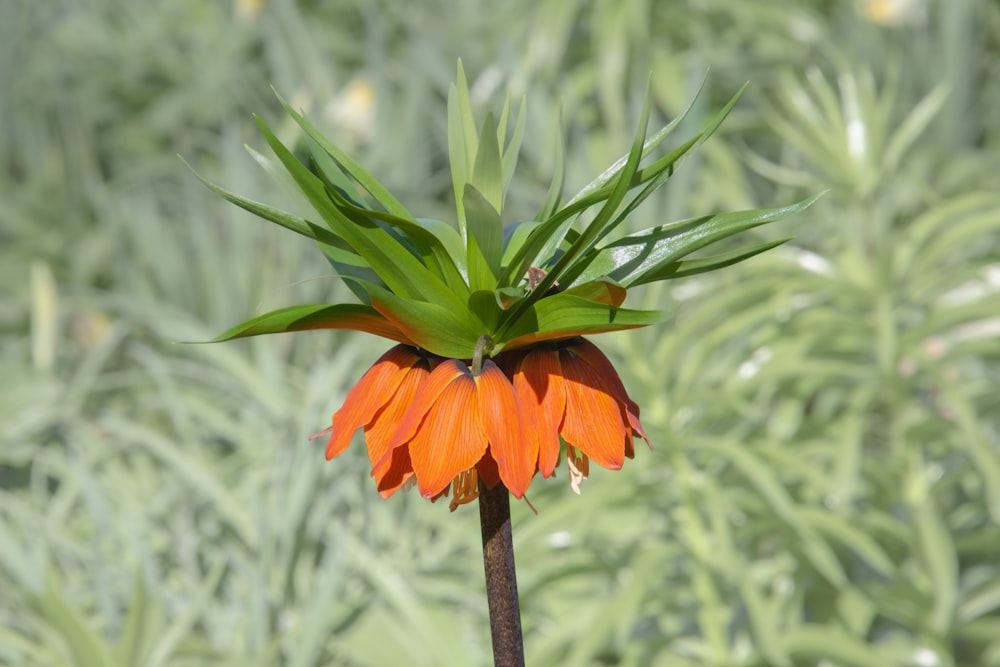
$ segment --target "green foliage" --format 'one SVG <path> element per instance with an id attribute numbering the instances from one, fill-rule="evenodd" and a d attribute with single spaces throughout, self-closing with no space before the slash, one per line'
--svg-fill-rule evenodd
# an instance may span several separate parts
<path id="1" fill-rule="evenodd" d="M 681 268 L 682 259 L 696 250 L 808 207 L 815 198 L 781 209 L 746 211 L 700 217 L 631 234 L 624 242 L 597 245 L 625 222 L 648 197 L 671 178 L 681 157 L 712 135 L 739 100 L 742 89 L 694 137 L 659 159 L 650 156 L 687 114 L 683 114 L 647 138 L 647 128 L 651 109 L 648 85 L 631 150 L 560 208 L 561 177 L 544 208 L 553 211 L 522 234 L 506 233 L 501 213 L 524 133 L 525 103 L 521 108 L 510 145 L 502 147 L 509 120 L 510 98 L 505 102 L 499 125 L 489 113 L 477 136 L 466 75 L 459 60 L 457 83 L 449 89 L 449 151 L 457 211 L 457 230 L 443 221 L 416 220 L 389 191 L 282 99 L 282 105 L 307 136 L 309 160 L 299 159 L 260 118 L 256 118 L 265 139 L 299 190 L 330 230 L 296 215 L 241 197 L 203 179 L 209 189 L 245 210 L 316 241 L 363 301 L 364 312 L 311 306 L 274 311 L 229 329 L 214 341 L 324 327 L 323 313 L 330 313 L 329 328 L 352 328 L 418 346 L 436 354 L 460 359 L 473 357 L 485 339 L 488 354 L 536 342 L 632 328 L 652 323 L 648 315 L 620 309 L 627 284 L 646 284 L 730 265 L 778 244 L 759 244 Z M 627 277 L 621 300 L 587 302 L 590 284 Z M 559 307 L 567 301 L 549 291 L 559 283 L 586 288 L 575 293 L 572 307 Z M 531 267 L 545 267 L 536 286 L 525 275 Z M 579 230 L 571 226 L 593 207 L 600 208 Z M 643 188 L 626 202 L 631 189 Z"/>
<path id="2" fill-rule="evenodd" d="M 578 190 L 632 142 L 648 70 L 654 128 L 681 116 L 712 67 L 704 92 L 661 149 L 679 151 L 746 80 L 752 82 L 724 125 L 606 243 L 710 212 L 824 198 L 774 231 L 658 268 L 686 275 L 795 236 L 776 249 L 720 272 L 630 290 L 630 308 L 666 310 L 663 323 L 597 339 L 621 371 L 655 447 L 616 472 L 594 471 L 578 497 L 558 478 L 531 487 L 538 515 L 515 505 L 515 536 L 529 665 L 1000 665 L 1000 453 L 997 332 L 1000 201 L 997 118 L 1000 10 L 990 1 L 896 3 L 917 22 L 887 27 L 859 13 L 870 3 L 569 1 L 494 3 L 265 3 L 259 15 L 237 13 L 255 3 L 149 3 L 139 10 L 101 0 L 89 3 L 7 3 L 1 6 L 0 111 L 0 361 L 0 665 L 479 665 L 490 655 L 475 509 L 449 513 L 410 494 L 379 500 L 362 446 L 327 465 L 309 435 L 324 428 L 350 386 L 385 347 L 365 336 L 332 330 L 191 346 L 252 312 L 352 299 L 338 280 L 299 280 L 330 271 L 314 237 L 341 272 L 372 280 L 293 196 L 246 159 L 246 151 L 277 174 L 249 114 L 281 118 L 270 83 L 406 205 L 381 211 L 403 221 L 408 210 L 447 220 L 459 195 L 446 164 L 450 137 L 440 120 L 458 56 L 463 57 L 476 118 L 495 108 L 504 222 L 554 215 L 563 189 Z M 221 201 L 177 162 L 181 152 L 209 179 L 288 212 L 281 220 L 309 238 L 299 239 Z M 291 121 L 271 129 L 296 158 L 310 156 L 309 129 Z M 591 301 L 615 302 L 619 287 L 609 281 L 585 287 Z M 460 239 L 434 228 L 450 261 L 466 259 Z M 353 79 L 372 93 L 376 107 L 344 93 Z M 358 209 L 382 195 L 344 188 Z M 505 151 L 519 141 L 522 151 L 516 176 Z M 472 159 L 469 180 L 489 206 L 497 194 L 478 188 Z M 492 136 L 481 122 L 468 130 L 478 143 Z M 316 179 L 340 178 L 317 160 Z M 516 95 L 508 106 L 493 93 L 509 89 Z M 363 305 L 336 317 L 364 317 Z M 441 252 L 429 240 L 421 259 Z"/>

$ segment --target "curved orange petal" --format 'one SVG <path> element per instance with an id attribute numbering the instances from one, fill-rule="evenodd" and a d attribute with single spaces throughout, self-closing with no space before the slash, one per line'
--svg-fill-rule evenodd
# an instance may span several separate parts
<path id="1" fill-rule="evenodd" d="M 378 491 L 383 498 L 387 498 L 393 494 L 407 482 L 414 474 L 408 448 L 404 446 L 397 448 L 391 452 L 389 456 L 384 457 L 378 468 L 373 468 L 372 475 L 375 477 Z"/>
<path id="2" fill-rule="evenodd" d="M 391 348 L 381 356 L 349 392 L 342 407 L 333 415 L 331 433 L 326 450 L 326 459 L 331 459 L 341 453 L 349 444 L 354 433 L 359 427 L 367 425 L 378 411 L 395 393 L 404 374 L 421 359 L 414 348 L 404 345 L 398 345 Z"/>
<path id="3" fill-rule="evenodd" d="M 389 452 L 409 441 L 417 434 L 427 413 L 451 383 L 463 374 L 468 375 L 468 369 L 460 360 L 449 359 L 436 366 L 426 378 L 415 395 L 409 407 L 400 420 L 398 428 L 391 441 L 389 447 Z"/>
<path id="4" fill-rule="evenodd" d="M 572 353 L 571 349 L 565 348 L 559 353 L 566 393 L 566 407 L 561 430 L 563 438 L 600 465 L 612 469 L 619 469 L 624 462 L 625 442 L 628 432 L 622 417 L 622 411 L 618 401 L 605 387 L 603 377 L 591 366 Z"/>
<path id="5" fill-rule="evenodd" d="M 445 361 L 433 371 L 418 394 L 411 409 L 417 415 L 423 408 L 423 404 L 430 402 L 408 445 L 411 462 L 421 495 L 428 498 L 437 495 L 460 473 L 470 468 L 481 459 L 489 444 L 481 423 L 476 397 L 476 383 L 464 363 L 453 358 Z M 400 426 L 400 434 L 404 433 L 404 425 Z M 409 412 L 403 421 L 409 419 Z"/>
<path id="6" fill-rule="evenodd" d="M 365 428 L 365 438 L 374 475 L 376 467 L 388 452 L 404 415 L 413 403 L 418 391 L 430 374 L 427 362 L 423 360 L 406 370 L 393 397 L 377 412 Z"/>
<path id="7" fill-rule="evenodd" d="M 538 469 L 546 479 L 551 476 L 558 461 L 560 451 L 559 428 L 563 419 L 566 397 L 559 357 L 559 353 L 553 350 L 541 348 L 524 354 L 513 375 L 513 385 L 521 408 L 525 429 L 533 432 L 538 443 Z"/>
<path id="8" fill-rule="evenodd" d="M 488 438 L 492 455 L 497 464 L 500 477 L 510 492 L 518 499 L 523 496 L 536 470 L 538 455 L 538 441 L 533 433 L 523 428 L 523 422 L 512 384 L 492 360 L 486 360 L 479 375 L 474 377 L 481 425 Z"/>
<path id="9" fill-rule="evenodd" d="M 633 433 L 643 438 L 651 448 L 651 445 L 639 419 L 639 406 L 629 398 L 627 391 L 612 363 L 597 346 L 585 339 L 580 338 L 569 348 L 580 358 L 592 367 L 605 382 L 605 386 L 620 404 L 624 419 Z"/>
<path id="10" fill-rule="evenodd" d="M 491 454 L 487 451 L 475 466 L 481 483 L 488 489 L 493 489 L 501 481 L 496 461 Z"/>

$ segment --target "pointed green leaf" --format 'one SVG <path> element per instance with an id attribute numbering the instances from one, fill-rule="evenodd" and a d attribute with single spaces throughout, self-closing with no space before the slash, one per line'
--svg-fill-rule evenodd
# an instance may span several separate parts
<path id="1" fill-rule="evenodd" d="M 644 274 L 643 283 L 631 282 L 631 286 L 668 279 L 675 279 L 712 271 L 730 266 L 772 249 L 790 241 L 794 237 L 787 237 L 695 259 L 679 259 L 664 265 L 655 271 Z M 579 284 L 607 275 L 615 268 L 613 256 L 608 254 L 601 254 L 596 261 L 590 263 L 586 271 L 575 280 Z"/>
<path id="2" fill-rule="evenodd" d="M 456 87 L 459 118 L 465 151 L 465 165 L 470 171 L 475 162 L 478 151 L 478 138 L 475 120 L 472 109 L 468 85 L 463 63 L 459 60 L 457 66 L 457 74 Z"/>
<path id="3" fill-rule="evenodd" d="M 456 204 L 458 221 L 461 234 L 464 240 L 466 233 L 466 218 L 462 198 L 466 184 L 470 182 L 478 148 L 478 141 L 465 73 L 461 60 L 458 61 L 456 83 L 450 86 L 448 98 L 448 140 L 449 158 Z"/>
<path id="4" fill-rule="evenodd" d="M 284 108 L 311 139 L 336 161 L 338 165 L 360 185 L 388 212 L 396 216 L 412 220 L 413 216 L 409 212 L 388 190 L 348 155 L 334 145 L 303 116 L 299 113 L 283 98 L 275 92 L 277 97 Z"/>
<path id="5" fill-rule="evenodd" d="M 62 638 L 69 653 L 71 664 L 93 667 L 117 667 L 100 636 L 90 625 L 77 608 L 70 605 L 59 590 L 54 575 L 48 575 L 45 594 L 29 597 L 29 603 L 53 630 Z"/>
<path id="6" fill-rule="evenodd" d="M 504 147 L 506 139 L 506 133 L 509 122 L 510 106 L 510 94 L 506 93 L 501 113 L 496 125 L 496 142 L 502 151 Z"/>
<path id="7" fill-rule="evenodd" d="M 503 188 L 501 202 L 505 200 L 518 160 L 526 128 L 527 117 L 526 104 L 526 99 L 522 97 L 514 130 L 509 144 L 503 149 L 502 160 Z M 498 132 L 498 144 L 503 147 L 503 139 Z"/>
<path id="8" fill-rule="evenodd" d="M 551 286 L 560 279 L 563 272 L 583 253 L 589 251 L 604 228 L 611 220 L 630 188 L 641 158 L 651 105 L 648 82 L 645 99 L 629 158 L 614 182 L 613 190 L 599 212 L 575 242 L 560 257 L 534 290 L 524 300 L 513 307 L 498 332 L 500 336 L 506 335 L 506 330 L 523 312 L 544 295 Z"/>
<path id="9" fill-rule="evenodd" d="M 546 197 L 540 210 L 536 216 L 536 220 L 547 220 L 555 214 L 559 207 L 565 184 L 565 145 L 562 134 L 562 114 L 561 109 L 556 119 L 554 131 L 557 137 L 555 161 L 552 179 Z"/>
<path id="10" fill-rule="evenodd" d="M 486 115 L 478 142 L 478 148 L 470 182 L 492 206 L 498 214 L 502 211 L 503 177 L 500 150 L 496 137 L 497 131 L 492 113 Z"/>
<path id="11" fill-rule="evenodd" d="M 610 181 L 623 169 L 628 160 L 630 153 L 626 153 L 616 160 L 612 165 L 596 178 L 585 186 L 569 200 L 570 205 L 577 202 L 600 189 L 605 188 Z M 693 108 L 700 96 L 705 84 L 704 80 L 689 104 L 679 115 L 651 136 L 645 143 L 643 147 L 643 154 L 646 155 L 665 140 L 679 125 L 687 116 Z M 738 95 L 742 93 L 742 88 Z"/>
<path id="12" fill-rule="evenodd" d="M 497 342 L 503 344 L 505 349 L 512 349 L 542 341 L 643 327 L 658 322 L 661 312 L 619 308 L 572 294 L 558 293 L 544 298 L 531 305 L 509 328 L 504 337 L 498 337 Z"/>
<path id="13" fill-rule="evenodd" d="M 120 640 L 115 650 L 115 655 L 119 665 L 140 665 L 144 664 L 157 639 L 161 636 L 164 629 L 164 615 L 162 607 L 156 600 L 151 600 L 147 594 L 143 576 L 138 572 L 134 578 L 133 593 L 129 602 Z"/>
<path id="14" fill-rule="evenodd" d="M 403 298 L 374 285 L 366 285 L 374 308 L 416 345 L 441 356 L 456 358 L 472 358 L 478 338 L 489 333 L 488 327 L 474 316 L 466 306 L 459 309 L 448 308 L 434 303 Z"/>
<path id="15" fill-rule="evenodd" d="M 256 118 L 268 144 L 299 184 L 311 203 L 330 225 L 372 268 L 392 291 L 404 297 L 423 298 L 442 304 L 462 308 L 462 302 L 439 277 L 422 264 L 413 254 L 399 244 L 383 229 L 370 221 L 349 218 L 345 213 L 336 207 L 327 192 L 325 184 L 302 165 L 278 139 L 261 119 Z"/>
<path id="16" fill-rule="evenodd" d="M 448 113 L 448 141 L 449 161 L 451 172 L 457 212 L 457 218 L 463 239 L 465 238 L 466 219 L 462 198 L 462 194 L 469 178 L 468 172 L 470 168 L 466 161 L 466 153 L 456 85 L 452 84 L 450 88 L 447 105 Z"/>
<path id="17" fill-rule="evenodd" d="M 360 304 L 328 304 L 291 306 L 266 313 L 235 326 L 208 342 L 219 342 L 246 337 L 267 334 L 320 329 L 344 329 L 360 331 L 404 343 L 411 343 L 410 339 L 373 307 Z"/>
<path id="18" fill-rule="evenodd" d="M 219 196 L 253 214 L 320 243 L 325 243 L 350 252 L 350 246 L 341 238 L 328 229 L 319 226 L 301 217 L 264 204 L 247 199 L 209 181 L 200 175 L 191 165 L 181 158 L 182 161 L 203 184 Z"/>
<path id="19" fill-rule="evenodd" d="M 674 275 L 677 260 L 699 249 L 738 233 L 802 211 L 813 203 L 820 194 L 786 207 L 725 213 L 671 223 L 647 229 L 617 240 L 593 253 L 580 277 L 608 275 L 627 287 L 664 279 Z M 727 255 L 723 254 L 715 258 L 725 260 Z M 734 253 L 737 257 L 743 250 Z M 610 267 L 618 267 L 607 272 Z"/>
<path id="20" fill-rule="evenodd" d="M 502 258 L 502 266 L 505 272 L 508 267 L 525 242 L 528 237 L 539 224 L 538 222 L 530 221 L 512 223 L 504 227 L 504 252 Z"/>
<path id="21" fill-rule="evenodd" d="M 416 221 L 400 218 L 388 213 L 359 208 L 346 199 L 337 191 L 327 191 L 333 201 L 348 218 L 386 223 L 382 227 L 402 244 L 411 245 L 419 255 L 424 264 L 440 277 L 451 290 L 463 298 L 468 294 L 468 287 L 457 263 L 452 254 L 456 250 L 461 251 L 461 240 L 456 231 L 445 223 L 434 224 L 437 220 L 426 224 L 427 220 Z"/>
<path id="22" fill-rule="evenodd" d="M 495 288 L 501 268 L 504 230 L 500 216 L 493 207 L 473 185 L 467 184 L 462 196 L 467 218 L 467 265 L 469 272 L 470 287 L 474 290 Z"/>

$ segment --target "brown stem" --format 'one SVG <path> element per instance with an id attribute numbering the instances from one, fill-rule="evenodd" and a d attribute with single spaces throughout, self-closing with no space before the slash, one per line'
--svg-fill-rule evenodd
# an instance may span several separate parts
<path id="1" fill-rule="evenodd" d="M 500 483 L 490 491 L 481 484 L 479 502 L 483 544 L 483 555 L 495 667 L 525 667 L 511 528 L 509 494 L 505 486 Z"/>

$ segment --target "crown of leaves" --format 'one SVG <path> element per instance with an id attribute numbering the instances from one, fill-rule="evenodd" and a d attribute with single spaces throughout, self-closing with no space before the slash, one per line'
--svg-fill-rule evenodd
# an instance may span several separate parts
<path id="1" fill-rule="evenodd" d="M 503 224 L 504 205 L 524 135 L 526 114 L 523 99 L 508 139 L 511 104 L 508 96 L 498 120 L 489 113 L 477 131 L 464 70 L 459 62 L 457 81 L 450 89 L 448 103 L 448 143 L 457 212 L 456 224 L 414 216 L 382 185 L 279 96 L 284 107 L 305 134 L 304 160 L 283 144 L 260 118 L 255 118 L 269 146 L 318 215 L 318 222 L 251 200 L 201 178 L 216 193 L 253 214 L 314 240 L 358 299 L 360 303 L 297 305 L 269 312 L 239 324 L 213 340 L 220 341 L 262 334 L 328 328 L 357 330 L 417 346 L 444 357 L 469 359 L 485 335 L 487 355 L 544 341 L 639 327 L 657 322 L 661 312 L 622 308 L 629 287 L 698 274 L 734 264 L 789 241 L 783 238 L 689 259 L 691 254 L 731 236 L 806 209 L 815 196 L 786 207 L 721 213 L 668 223 L 624 235 L 614 234 L 630 214 L 673 175 L 680 160 L 712 135 L 736 104 L 745 86 L 693 136 L 659 157 L 654 154 L 687 115 L 691 107 L 660 129 L 647 136 L 650 102 L 648 87 L 631 150 L 575 195 L 564 201 L 564 155 L 560 146 L 551 187 L 537 215 L 530 221 Z M 588 210 L 589 223 L 574 226 Z"/>

